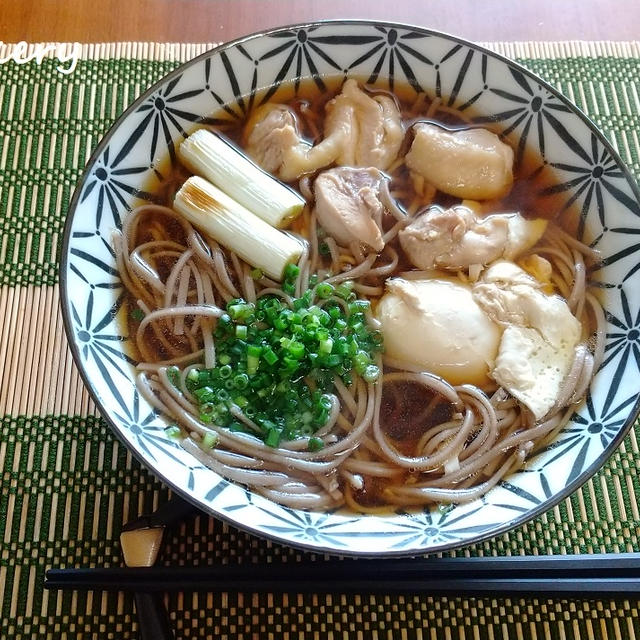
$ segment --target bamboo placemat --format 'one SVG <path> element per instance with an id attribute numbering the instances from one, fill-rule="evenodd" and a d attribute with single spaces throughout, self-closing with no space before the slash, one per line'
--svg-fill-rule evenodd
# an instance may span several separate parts
<path id="1" fill-rule="evenodd" d="M 0 64 L 0 421 L 0 579 L 0 638 L 100 638 L 127 639 L 137 637 L 132 599 L 125 595 L 49 593 L 42 590 L 44 571 L 50 566 L 120 564 L 119 533 L 123 523 L 166 502 L 169 490 L 147 473 L 113 437 L 80 381 L 67 346 L 60 317 L 57 264 L 62 227 L 73 189 L 91 152 L 111 123 L 145 88 L 181 63 L 211 47 L 206 44 L 111 43 L 77 46 L 81 56 L 72 74 L 60 74 L 52 57 L 19 65 L 11 61 Z M 282 595 L 258 594 L 251 596 L 219 593 L 167 597 L 178 638 L 461 638 L 569 638 L 640 638 L 639 602 L 553 599 Z M 579 491 L 540 518 L 508 534 L 457 552 L 472 555 L 639 551 L 640 516 L 636 496 L 640 494 L 638 424 L 607 465 Z M 494 43 L 487 46 L 519 61 L 550 81 L 593 118 L 613 143 L 636 177 L 640 177 L 640 43 L 567 42 L 559 43 Z M 204 515 L 184 524 L 169 541 L 164 559 L 168 563 L 248 562 L 284 558 L 294 562 L 300 553 L 247 535 Z M 13 50 L 0 45 L 0 61 Z M 61 54 L 74 51 L 69 43 Z"/>

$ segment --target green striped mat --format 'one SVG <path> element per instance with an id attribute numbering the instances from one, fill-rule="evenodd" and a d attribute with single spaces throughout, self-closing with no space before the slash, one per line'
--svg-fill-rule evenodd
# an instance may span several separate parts
<path id="1" fill-rule="evenodd" d="M 60 318 L 57 263 L 65 214 L 75 185 L 92 150 L 111 123 L 142 90 L 181 62 L 207 49 L 207 45 L 123 43 L 81 46 L 81 58 L 72 74 L 62 75 L 51 57 L 21 65 L 11 62 L 0 64 L 0 504 L 0 638 L 24 640 L 34 638 L 135 638 L 137 632 L 132 598 L 124 595 L 49 593 L 41 589 L 45 569 L 54 566 L 121 564 L 118 536 L 123 523 L 166 502 L 169 491 L 145 471 L 112 436 L 83 387 L 67 349 Z M 578 601 L 554 599 L 282 595 L 262 593 L 251 596 L 219 593 L 167 596 L 178 638 L 344 638 L 571 639 L 640 637 L 639 601 Z M 475 555 L 640 551 L 638 425 L 603 470 L 579 491 L 540 518 L 508 534 L 457 553 Z M 610 139 L 638 178 L 640 173 L 640 43 L 571 43 L 492 43 L 491 48 L 518 60 L 550 81 L 592 117 Z M 204 515 L 182 525 L 169 541 L 163 559 L 168 563 L 246 562 L 299 557 L 300 553 L 247 535 Z M 0 59 L 12 52 L 3 44 Z"/>

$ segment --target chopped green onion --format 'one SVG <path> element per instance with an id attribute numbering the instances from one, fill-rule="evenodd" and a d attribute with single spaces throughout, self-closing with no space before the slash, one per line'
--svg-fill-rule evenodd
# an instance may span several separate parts
<path id="1" fill-rule="evenodd" d="M 249 378 L 247 374 L 242 373 L 237 375 L 233 379 L 234 387 L 240 390 L 244 389 L 248 386 L 249 382 Z"/>
<path id="2" fill-rule="evenodd" d="M 264 441 L 267 446 L 275 448 L 279 445 L 281 436 L 280 432 L 274 428 L 269 430 L 267 435 Z"/>
<path id="3" fill-rule="evenodd" d="M 311 437 L 308 442 L 308 450 L 312 452 L 319 451 L 324 447 L 324 443 L 322 439 L 315 437 Z"/>
<path id="4" fill-rule="evenodd" d="M 345 300 L 349 298 L 352 292 L 353 284 L 351 281 L 345 281 L 338 286 L 335 290 L 335 295 Z"/>
<path id="5" fill-rule="evenodd" d="M 131 318 L 136 321 L 140 322 L 144 319 L 145 315 L 143 311 L 139 308 L 134 308 L 130 313 Z"/>
<path id="6" fill-rule="evenodd" d="M 336 354 L 328 355 L 325 359 L 325 366 L 332 368 L 338 366 L 342 361 L 342 357 Z"/>
<path id="7" fill-rule="evenodd" d="M 238 407 L 243 408 L 247 406 L 249 402 L 247 398 L 244 396 L 240 395 L 233 397 L 233 401 Z"/>
<path id="8" fill-rule="evenodd" d="M 274 363 L 278 361 L 278 357 L 274 351 L 269 347 L 268 346 L 265 350 L 264 355 L 263 357 L 268 364 L 271 365 L 276 364 Z"/>
<path id="9" fill-rule="evenodd" d="M 370 307 L 370 302 L 367 300 L 355 300 L 348 305 L 349 311 L 352 314 L 363 312 L 367 311 Z"/>
<path id="10" fill-rule="evenodd" d="M 263 430 L 259 436 L 268 446 L 277 447 L 282 440 L 292 440 L 304 436 L 310 438 L 309 451 L 318 450 L 324 446 L 323 440 L 313 435 L 327 422 L 332 409 L 332 396 L 335 392 L 334 380 L 337 375 L 345 385 L 351 385 L 353 376 L 357 375 L 367 382 L 379 380 L 380 372 L 375 363 L 375 353 L 382 349 L 382 333 L 369 329 L 366 314 L 369 308 L 368 301 L 357 300 L 350 281 L 336 286 L 315 281 L 299 298 L 292 296 L 290 301 L 276 296 L 264 295 L 252 303 L 240 298 L 230 300 L 214 331 L 217 365 L 210 369 L 191 369 L 186 378 L 188 390 L 195 396 L 201 421 L 236 431 L 257 435 L 254 430 L 235 418 L 230 410 L 235 406 Z M 293 264 L 287 271 L 284 284 L 294 292 L 300 270 Z M 330 298 L 339 297 L 347 302 L 346 307 Z"/>
<path id="11" fill-rule="evenodd" d="M 348 323 L 344 319 L 340 318 L 336 320 L 335 319 L 334 326 L 339 332 L 341 332 L 348 327 Z"/>
<path id="12" fill-rule="evenodd" d="M 326 355 L 331 353 L 333 346 L 333 341 L 330 337 L 326 339 L 319 342 L 318 353 L 322 355 Z"/>
<path id="13" fill-rule="evenodd" d="M 176 425 L 170 425 L 164 429 L 166 436 L 171 439 L 179 439 L 182 434 L 180 427 Z"/>
<path id="14" fill-rule="evenodd" d="M 260 356 L 262 352 L 262 346 L 258 345 L 248 345 L 247 348 L 247 355 L 252 357 L 256 357 L 256 358 Z"/>
<path id="15" fill-rule="evenodd" d="M 286 330 L 290 325 L 290 317 L 293 313 L 287 309 L 281 313 L 273 319 L 273 325 L 277 330 L 282 331 Z"/>
<path id="16" fill-rule="evenodd" d="M 259 358 L 253 356 L 247 355 L 247 372 L 249 375 L 253 375 L 257 373 L 259 365 Z"/>
<path id="17" fill-rule="evenodd" d="M 285 266 L 284 272 L 284 276 L 285 280 L 295 280 L 299 276 L 300 272 L 300 268 L 296 264 L 290 263 Z"/>
<path id="18" fill-rule="evenodd" d="M 210 386 L 206 386 L 194 390 L 193 393 L 198 400 L 201 405 L 212 400 L 215 396 L 214 390 Z"/>
<path id="19" fill-rule="evenodd" d="M 316 288 L 316 294 L 319 298 L 326 299 L 330 297 L 334 293 L 335 289 L 334 286 L 329 283 L 320 283 Z"/>
<path id="20" fill-rule="evenodd" d="M 251 316 L 254 310 L 254 306 L 252 304 L 244 303 L 238 303 L 234 304 L 229 304 L 227 307 L 227 311 L 229 315 L 232 320 L 244 320 Z"/>
<path id="21" fill-rule="evenodd" d="M 353 358 L 353 365 L 357 372 L 361 375 L 363 374 L 366 368 L 370 363 L 370 359 L 367 353 L 361 350 L 356 353 Z"/>
<path id="22" fill-rule="evenodd" d="M 292 357 L 296 359 L 300 359 L 304 356 L 305 352 L 305 345 L 300 342 L 294 341 L 290 343 L 290 344 L 287 350 Z"/>
<path id="23" fill-rule="evenodd" d="M 218 435 L 214 432 L 208 432 L 203 436 L 200 447 L 205 450 L 209 450 L 216 446 L 218 442 Z"/>

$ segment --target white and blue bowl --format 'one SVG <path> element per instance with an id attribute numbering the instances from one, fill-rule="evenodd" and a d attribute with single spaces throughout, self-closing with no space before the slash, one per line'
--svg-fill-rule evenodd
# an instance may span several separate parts
<path id="1" fill-rule="evenodd" d="M 65 230 L 61 263 L 62 310 L 69 343 L 84 382 L 113 431 L 148 469 L 197 507 L 255 535 L 309 550 L 347 555 L 386 556 L 432 553 L 466 545 L 506 532 L 544 512 L 577 489 L 602 466 L 622 440 L 638 415 L 640 390 L 640 191 L 614 149 L 593 123 L 554 88 L 518 64 L 471 43 L 425 29 L 399 24 L 353 21 L 334 21 L 292 26 L 245 37 L 207 52 L 173 71 L 142 95 L 116 122 L 93 153 L 71 203 Z M 314 513 L 283 507 L 226 480 L 200 464 L 164 433 L 165 420 L 138 394 L 134 382 L 134 364 L 127 354 L 127 339 L 115 318 L 124 293 L 108 238 L 130 209 L 147 201 L 163 170 L 159 160 L 175 154 L 175 147 L 194 128 L 223 106 L 228 119 L 242 119 L 254 103 L 286 93 L 308 80 L 322 90 L 329 78 L 355 76 L 391 89 L 398 84 L 442 98 L 447 105 L 478 115 L 535 152 L 556 171 L 558 193 L 580 213 L 579 236 L 601 252 L 604 262 L 594 274 L 608 322 L 605 357 L 584 402 L 554 442 L 479 500 L 452 508 L 383 515 L 360 515 L 344 512 Z"/>

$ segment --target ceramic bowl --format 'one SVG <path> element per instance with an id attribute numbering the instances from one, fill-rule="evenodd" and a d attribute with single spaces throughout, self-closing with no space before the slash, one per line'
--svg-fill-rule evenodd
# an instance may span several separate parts
<path id="1" fill-rule="evenodd" d="M 539 515 L 573 492 L 600 468 L 621 441 L 637 415 L 640 386 L 638 317 L 640 308 L 640 196 L 637 186 L 612 146 L 592 122 L 555 89 L 520 65 L 464 40 L 413 26 L 359 21 L 332 21 L 292 26 L 252 35 L 215 48 L 176 69 L 147 91 L 127 109 L 96 148 L 71 203 L 65 231 L 61 265 L 62 308 L 68 338 L 78 368 L 99 409 L 121 441 L 159 478 L 201 509 L 255 535 L 309 550 L 339 554 L 376 556 L 425 554 L 467 545 L 507 531 Z M 127 341 L 114 318 L 121 302 L 122 287 L 108 238 L 128 210 L 146 201 L 162 171 L 158 163 L 202 120 L 225 105 L 228 118 L 239 119 L 266 93 L 274 99 L 299 87 L 299 81 L 312 81 L 321 92 L 330 78 L 354 76 L 390 89 L 401 84 L 440 98 L 448 105 L 477 115 L 510 136 L 517 148 L 529 148 L 556 170 L 556 193 L 580 213 L 579 236 L 602 253 L 602 266 L 594 273 L 608 321 L 605 357 L 581 406 L 554 442 L 531 459 L 525 469 L 512 475 L 475 502 L 444 509 L 362 516 L 346 512 L 314 513 L 282 507 L 218 476 L 198 462 L 164 434 L 165 422 L 138 393 L 134 383 L 134 364 L 127 354 Z"/>

